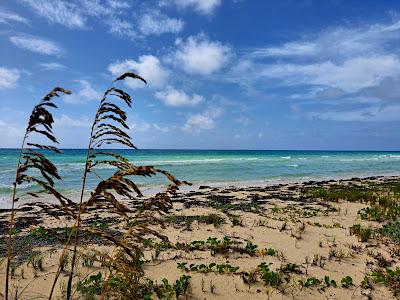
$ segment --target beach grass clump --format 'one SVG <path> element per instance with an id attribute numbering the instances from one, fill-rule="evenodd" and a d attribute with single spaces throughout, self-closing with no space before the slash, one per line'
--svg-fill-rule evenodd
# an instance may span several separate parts
<path id="1" fill-rule="evenodd" d="M 243 226 L 243 221 L 240 217 L 240 216 L 233 215 L 231 219 L 232 226 Z"/>
<path id="2" fill-rule="evenodd" d="M 89 268 L 93 267 L 96 260 L 97 259 L 96 254 L 95 252 L 90 251 L 86 253 L 83 253 L 81 256 L 82 266 Z"/>
<path id="3" fill-rule="evenodd" d="M 11 199 L 11 208 L 8 229 L 6 270 L 5 291 L 4 295 L 6 300 L 8 299 L 10 287 L 10 270 L 14 256 L 13 247 L 13 236 L 15 232 L 15 222 L 16 214 L 15 205 L 23 194 L 19 192 L 19 187 L 23 184 L 33 184 L 37 190 L 27 192 L 26 195 L 36 198 L 45 193 L 54 196 L 60 203 L 61 209 L 67 209 L 67 204 L 73 203 L 60 194 L 54 187 L 55 181 L 61 179 L 56 166 L 46 157 L 46 153 L 40 150 L 45 150 L 49 152 L 59 153 L 61 151 L 55 146 L 58 142 L 53 132 L 54 119 L 49 109 L 57 107 L 53 100 L 61 94 L 71 94 L 71 92 L 60 87 L 56 87 L 49 93 L 43 97 L 40 101 L 32 110 L 22 141 L 13 184 L 13 189 Z M 36 142 L 34 138 L 39 138 L 45 143 L 51 143 L 49 145 Z"/>
<path id="4" fill-rule="evenodd" d="M 383 284 L 390 289 L 391 289 L 396 297 L 400 295 L 400 267 L 396 267 L 396 269 L 391 269 L 387 268 L 385 269 L 381 268 L 376 270 L 372 272 L 372 278 L 375 283 L 381 283 Z"/>
<path id="5" fill-rule="evenodd" d="M 43 272 L 44 270 L 44 256 L 40 253 L 36 253 L 31 254 L 28 261 L 28 267 L 30 264 L 35 271 L 39 271 Z"/>
<path id="6" fill-rule="evenodd" d="M 285 274 L 303 274 L 302 266 L 299 265 L 295 263 L 289 263 L 282 265 L 279 269 L 279 271 Z"/>
<path id="7" fill-rule="evenodd" d="M 52 130 L 54 119 L 48 108 L 57 108 L 53 100 L 61 94 L 70 94 L 70 91 L 57 87 L 48 94 L 33 108 L 21 146 L 12 195 L 12 205 L 8 229 L 5 292 L 5 299 L 9 300 L 11 266 L 14 255 L 13 236 L 16 229 L 15 222 L 16 216 L 15 203 L 21 198 L 18 187 L 22 184 L 33 184 L 38 190 L 30 190 L 26 194 L 36 199 L 42 194 L 50 194 L 58 200 L 59 205 L 42 205 L 49 216 L 60 220 L 61 216 L 68 220 L 72 220 L 72 226 L 63 228 L 51 228 L 37 227 L 28 233 L 29 239 L 42 241 L 51 238 L 52 245 L 58 241 L 63 248 L 49 297 L 51 299 L 61 273 L 70 265 L 67 283 L 63 288 L 66 300 L 72 299 L 77 258 L 84 238 L 86 242 L 103 241 L 103 244 L 111 245 L 115 247 L 111 254 L 102 255 L 102 266 L 108 268 L 107 277 L 95 276 L 81 283 L 80 289 L 84 290 L 94 284 L 101 284 L 102 297 L 109 298 L 121 297 L 129 299 L 143 298 L 142 290 L 146 280 L 143 269 L 143 259 L 144 240 L 152 236 L 165 241 L 166 237 L 153 228 L 163 224 L 164 217 L 172 206 L 170 196 L 175 195 L 180 185 L 190 183 L 177 180 L 171 173 L 149 166 L 136 166 L 123 156 L 111 150 L 102 150 L 103 147 L 118 146 L 136 149 L 129 134 L 129 127 L 127 123 L 127 115 L 120 102 L 129 107 L 133 104 L 129 94 L 118 88 L 113 86 L 106 90 L 101 99 L 92 124 L 82 179 L 81 195 L 77 204 L 63 195 L 55 188 L 55 182 L 61 179 L 56 166 L 45 156 L 50 152 L 59 153 L 59 149 L 54 146 L 58 142 Z M 169 182 L 167 189 L 144 201 L 137 201 L 143 195 L 133 180 L 134 176 L 150 177 L 158 174 L 165 176 Z M 29 261 L 35 271 L 43 271 L 43 256 L 32 256 Z M 113 168 L 113 174 L 107 178 L 99 177 L 96 168 L 100 166 Z M 100 180 L 97 185 L 89 194 L 86 190 L 87 180 L 92 174 Z M 127 78 L 140 80 L 146 83 L 143 78 L 133 73 L 127 72 L 116 78 L 114 82 L 118 82 Z M 98 210 L 113 213 L 112 221 L 98 219 Z M 39 136 L 42 141 L 50 141 L 52 145 L 40 144 L 31 140 L 31 136 Z M 222 221 L 212 217 L 208 222 L 217 224 Z M 92 266 L 94 258 L 83 262 L 87 266 Z M 118 224 L 118 230 L 110 228 L 112 224 Z M 177 282 L 176 287 L 184 286 L 184 282 Z M 96 293 L 100 290 L 96 287 Z"/>
<path id="8" fill-rule="evenodd" d="M 370 239 L 375 236 L 375 232 L 373 228 L 369 227 L 366 227 L 359 224 L 354 224 L 356 225 L 351 226 L 349 230 L 350 230 L 350 235 L 356 235 L 359 239 L 360 242 L 366 242 Z"/>

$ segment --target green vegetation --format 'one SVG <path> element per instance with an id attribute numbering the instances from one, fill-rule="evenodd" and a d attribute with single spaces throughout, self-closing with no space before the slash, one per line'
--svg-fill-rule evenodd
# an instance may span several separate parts
<path id="1" fill-rule="evenodd" d="M 182 263 L 177 263 L 177 268 L 186 271 L 207 273 L 212 272 L 216 272 L 220 274 L 230 273 L 234 273 L 240 268 L 229 264 L 221 264 L 211 263 L 207 265 L 208 264 L 193 264 L 193 263 L 188 266 L 186 262 L 180 262 Z"/>
<path id="2" fill-rule="evenodd" d="M 29 257 L 28 266 L 31 265 L 35 271 L 44 271 L 43 261 L 44 259 L 43 255 L 42 255 L 39 253 L 34 253 Z"/>
<path id="3" fill-rule="evenodd" d="M 375 235 L 374 230 L 370 227 L 365 227 L 359 224 L 356 224 L 351 227 L 350 228 L 350 235 L 356 235 L 359 239 L 362 242 L 366 242 Z"/>
<path id="4" fill-rule="evenodd" d="M 400 267 L 395 268 L 397 269 L 381 269 L 375 270 L 372 274 L 373 281 L 376 283 L 381 283 L 390 288 L 394 293 L 396 297 L 400 295 Z"/>
<path id="5" fill-rule="evenodd" d="M 102 288 L 102 275 L 100 272 L 95 275 L 92 275 L 81 281 L 77 283 L 77 291 L 82 295 L 83 299 L 88 300 L 93 300 L 97 299 L 97 296 L 101 294 Z"/>
<path id="6" fill-rule="evenodd" d="M 352 277 L 348 276 L 346 276 L 342 278 L 341 281 L 342 287 L 347 288 L 353 285 L 353 281 Z"/>
<path id="7" fill-rule="evenodd" d="M 394 242 L 398 244 L 400 244 L 400 222 L 393 222 L 395 223 L 390 223 L 383 225 L 384 226 L 380 229 L 380 233 L 384 236 L 388 237 L 389 238 Z"/>
<path id="8" fill-rule="evenodd" d="M 215 226 L 213 227 L 218 227 L 225 223 L 225 219 L 217 214 L 207 214 L 209 215 L 188 216 L 167 216 L 165 220 L 168 223 L 173 223 L 180 224 L 184 223 L 188 226 L 189 226 L 195 221 L 196 221 L 200 224 L 212 224 Z"/>
<path id="9" fill-rule="evenodd" d="M 161 285 L 155 287 L 155 291 L 159 299 L 173 299 L 174 294 L 177 300 L 179 296 L 186 294 L 190 286 L 190 284 L 191 276 L 183 275 L 181 277 L 177 279 L 173 285 L 170 284 L 166 278 L 163 279 Z"/>
<path id="10" fill-rule="evenodd" d="M 265 285 L 267 286 L 271 286 L 275 287 L 280 285 L 283 281 L 283 277 L 281 273 L 272 271 L 270 270 L 268 265 L 264 262 L 259 265 L 258 264 L 258 269 L 259 269 L 261 273 L 261 277 L 264 282 Z"/>
<path id="11" fill-rule="evenodd" d="M 361 219 L 365 220 L 381 222 L 383 219 L 383 213 L 379 208 L 373 207 L 366 207 L 368 208 L 364 208 L 359 211 L 358 214 L 359 215 Z"/>

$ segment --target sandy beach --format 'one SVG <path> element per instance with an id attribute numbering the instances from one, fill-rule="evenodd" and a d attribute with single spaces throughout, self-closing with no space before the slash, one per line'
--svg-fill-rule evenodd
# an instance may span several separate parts
<path id="1" fill-rule="evenodd" d="M 399 288 L 378 280 L 377 274 L 388 269 L 395 270 L 399 263 L 399 244 L 394 235 L 387 234 L 381 229 L 392 222 L 385 217 L 378 218 L 368 214 L 368 207 L 380 207 L 371 203 L 369 190 L 373 187 L 373 194 L 386 193 L 395 193 L 399 183 L 400 177 L 368 177 L 370 178 L 281 184 L 268 186 L 212 188 L 204 185 L 195 190 L 180 192 L 173 199 L 173 208 L 164 218 L 165 228 L 155 228 L 169 240 L 146 239 L 144 247 L 143 268 L 146 277 L 152 280 L 153 286 L 162 285 L 165 277 L 171 286 L 183 275 L 190 276 L 188 288 L 180 299 L 388 299 L 395 298 Z M 13 292 L 19 294 L 19 299 L 45 299 L 48 295 L 54 277 L 62 247 L 52 234 L 61 232 L 72 223 L 63 216 L 57 219 L 57 207 L 49 208 L 47 204 L 32 203 L 21 206 L 18 211 L 14 239 Z M 74 299 L 97 299 L 95 294 L 81 288 L 84 280 L 100 273 L 105 276 L 107 268 L 101 265 L 100 253 L 112 253 L 113 246 L 97 237 L 86 235 L 81 237 L 78 270 L 75 275 Z M 121 224 L 115 223 L 114 214 L 101 210 L 83 217 L 84 223 L 97 228 L 105 228 L 117 236 L 122 229 Z M 0 213 L 1 257 L 5 256 L 7 220 L 8 211 L 4 210 Z M 67 266 L 56 287 L 55 299 L 62 299 L 69 271 Z M 325 192 L 340 189 L 350 192 L 333 196 Z M 4 259 L 2 259 L 0 283 L 4 284 Z M 156 300 L 159 296 L 156 288 L 151 298 Z M 363 234 L 362 228 L 370 228 L 372 233 Z M 134 203 L 125 203 L 134 208 Z"/>

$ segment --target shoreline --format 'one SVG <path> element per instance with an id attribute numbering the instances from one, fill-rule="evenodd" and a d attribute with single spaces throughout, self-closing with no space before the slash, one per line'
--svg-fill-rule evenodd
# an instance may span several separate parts
<path id="1" fill-rule="evenodd" d="M 190 186 L 184 185 L 179 188 L 182 193 L 186 193 L 196 191 L 203 186 L 207 186 L 220 189 L 228 189 L 232 187 L 251 188 L 262 188 L 274 186 L 278 186 L 284 184 L 303 184 L 309 182 L 313 182 L 320 183 L 333 181 L 364 180 L 381 178 L 386 179 L 400 178 L 400 172 L 394 172 L 396 173 L 366 174 L 359 176 L 353 175 L 355 174 L 333 176 L 305 178 L 301 179 L 297 178 L 289 179 L 289 178 L 265 180 L 234 181 L 211 182 L 207 181 L 200 183 L 196 183 Z M 165 191 L 165 185 L 158 185 L 156 186 L 139 186 L 139 187 L 143 193 L 144 197 L 153 197 L 159 192 Z M 0 196 L 0 212 L 8 209 L 12 206 L 9 202 L 9 197 Z M 73 201 L 77 203 L 80 191 L 76 190 L 77 191 L 64 193 Z M 27 198 L 24 196 L 18 201 L 17 208 L 31 202 L 31 198 Z M 57 200 L 43 196 L 40 202 L 44 202 L 52 204 L 58 204 Z"/>

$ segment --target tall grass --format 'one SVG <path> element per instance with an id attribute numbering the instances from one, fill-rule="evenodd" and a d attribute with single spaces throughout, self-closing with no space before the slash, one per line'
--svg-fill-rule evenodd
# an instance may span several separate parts
<path id="1" fill-rule="evenodd" d="M 53 195 L 60 201 L 61 207 L 65 209 L 70 202 L 70 200 L 61 195 L 54 187 L 54 180 L 61 179 L 56 168 L 52 162 L 46 158 L 45 154 L 34 149 L 48 150 L 54 152 L 61 152 L 53 145 L 59 143 L 51 130 L 54 122 L 53 116 L 47 108 L 58 108 L 54 103 L 53 98 L 59 96 L 59 93 L 70 94 L 71 92 L 60 87 L 56 87 L 39 102 L 32 110 L 20 149 L 11 199 L 12 204 L 8 229 L 7 250 L 6 278 L 5 287 L 5 299 L 9 300 L 10 272 L 10 268 L 13 256 L 12 245 L 12 237 L 14 230 L 14 224 L 16 213 L 15 205 L 19 198 L 17 194 L 19 186 L 23 183 L 34 183 L 42 188 L 35 192 L 29 192 L 28 195 L 37 198 L 39 193 L 47 193 Z M 29 141 L 33 136 L 40 136 L 53 144 L 51 145 L 43 145 Z M 38 176 L 33 175 L 33 170 L 39 171 L 40 175 Z"/>
<path id="2" fill-rule="evenodd" d="M 112 255 L 103 255 L 103 263 L 109 268 L 109 276 L 103 283 L 102 291 L 104 295 L 117 295 L 131 299 L 140 298 L 140 290 L 143 273 L 141 260 L 142 254 L 142 246 L 146 236 L 151 235 L 161 238 L 165 237 L 151 227 L 162 222 L 160 216 L 167 212 L 171 205 L 169 194 L 174 194 L 181 184 L 190 184 L 187 182 L 178 180 L 168 172 L 149 166 L 137 166 L 128 161 L 125 157 L 111 150 L 105 151 L 100 149 L 105 145 L 114 145 L 136 149 L 129 134 L 129 127 L 127 123 L 127 115 L 120 102 L 129 108 L 133 105 L 130 95 L 121 89 L 112 86 L 104 93 L 94 118 L 90 134 L 85 165 L 83 172 L 81 190 L 78 209 L 72 213 L 75 221 L 62 255 L 72 246 L 72 256 L 69 276 L 66 291 L 66 299 L 71 299 L 79 242 L 79 233 L 84 232 L 97 236 L 112 243 L 116 248 Z M 120 238 L 116 238 L 105 230 L 82 224 L 82 216 L 90 214 L 93 208 L 100 205 L 106 206 L 109 211 L 118 215 L 124 224 L 125 230 Z M 144 176 L 149 177 L 158 174 L 164 175 L 171 182 L 165 192 L 159 193 L 152 198 L 135 204 L 140 204 L 138 208 L 132 209 L 129 204 L 141 197 L 142 193 L 131 177 L 136 176 Z M 89 174 L 95 174 L 100 180 L 97 186 L 90 194 L 89 198 L 84 200 L 86 189 L 86 181 Z M 108 178 L 104 179 L 96 173 L 96 166 L 107 165 L 117 170 Z M 140 80 L 146 83 L 145 79 L 133 73 L 124 73 L 113 82 L 117 82 L 129 78 Z M 61 273 L 59 264 L 49 297 L 51 299 L 58 279 Z"/>

